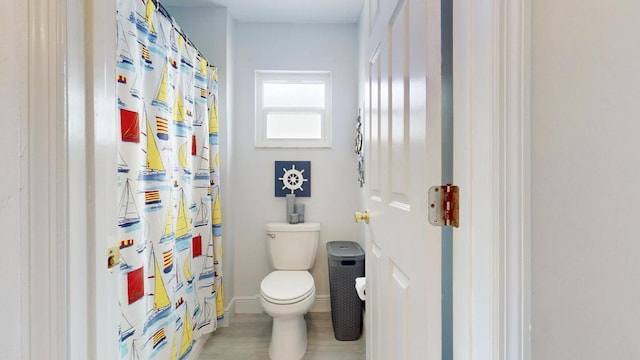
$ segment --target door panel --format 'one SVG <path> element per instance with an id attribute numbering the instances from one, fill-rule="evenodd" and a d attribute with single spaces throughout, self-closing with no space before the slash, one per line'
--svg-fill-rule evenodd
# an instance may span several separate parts
<path id="1" fill-rule="evenodd" d="M 441 177 L 441 113 L 440 2 L 432 0 L 381 0 L 368 8 L 377 12 L 366 17 L 371 20 L 369 37 L 366 41 L 366 49 L 369 61 L 365 66 L 365 149 L 368 166 L 365 204 L 370 212 L 370 222 L 365 233 L 367 238 L 367 359 L 441 359 L 441 229 L 427 225 L 427 190 L 430 185 L 439 184 Z"/>
<path id="2" fill-rule="evenodd" d="M 408 72 L 408 13 L 408 5 L 407 1 L 400 1 L 389 23 L 389 40 L 387 56 L 390 60 L 391 107 L 391 115 L 389 119 L 389 139 L 390 143 L 389 176 L 391 202 L 397 207 L 409 209 L 408 198 L 408 142 L 410 138 L 409 130 L 408 97 L 408 86 L 409 80 L 406 76 Z"/>
<path id="3" fill-rule="evenodd" d="M 367 298 L 367 313 L 369 328 L 366 334 L 367 354 L 367 359 L 373 359 L 377 360 L 382 359 L 382 347 L 381 328 L 383 312 L 379 302 L 382 295 L 380 288 L 381 281 L 379 269 L 382 267 L 381 250 L 374 243 L 370 242 L 367 247 L 367 254 L 366 263 L 368 267 L 367 272 L 367 286 L 366 290 Z"/>
<path id="4" fill-rule="evenodd" d="M 395 264 L 391 263 L 391 270 L 389 273 L 390 278 L 389 281 L 391 298 L 390 301 L 390 306 L 394 311 L 389 311 L 389 322 L 392 326 L 392 334 L 393 342 L 391 345 L 391 355 L 388 359 L 407 359 L 407 352 L 409 344 L 407 343 L 409 330 L 407 320 L 409 311 L 408 306 L 409 289 L 410 281 Z"/>
<path id="5" fill-rule="evenodd" d="M 368 65 L 370 75 L 368 84 L 369 104 L 369 113 L 371 114 L 368 125 L 369 131 L 367 138 L 369 141 L 368 152 L 367 156 L 370 160 L 370 166 L 366 168 L 368 172 L 367 177 L 369 181 L 368 187 L 370 198 L 380 200 L 381 192 L 380 180 L 381 178 L 380 170 L 381 150 L 380 142 L 381 132 L 380 133 L 381 118 L 380 114 L 382 78 L 382 68 L 380 60 L 380 47 L 379 44 L 374 50 Z"/>

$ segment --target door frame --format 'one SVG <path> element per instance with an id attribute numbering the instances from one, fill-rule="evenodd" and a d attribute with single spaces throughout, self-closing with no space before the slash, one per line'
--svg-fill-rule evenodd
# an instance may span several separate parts
<path id="1" fill-rule="evenodd" d="M 107 80 L 113 65 L 106 54 L 116 46 L 96 39 L 104 39 L 116 21 L 102 15 L 111 2 L 71 0 L 29 0 L 28 113 L 22 118 L 23 140 L 28 146 L 23 154 L 22 181 L 26 194 L 22 201 L 22 298 L 21 350 L 25 358 L 65 358 L 71 354 L 84 358 L 109 359 L 111 336 L 107 328 L 109 304 L 102 303 L 109 288 L 98 286 L 113 280 L 103 266 L 105 244 L 114 244 L 115 240 L 102 238 L 102 227 L 111 222 L 113 201 L 103 197 L 113 192 L 95 187 L 104 169 L 93 165 L 115 159 L 112 131 L 99 120 L 116 110 L 107 106 L 108 98 L 115 95 Z M 454 181 L 461 187 L 460 228 L 454 232 L 454 359 L 530 359 L 530 106 L 530 0 L 454 0 Z M 82 28 L 92 41 L 79 37 L 84 43 L 67 43 L 70 30 Z M 74 89 L 90 90 L 80 102 L 68 101 Z M 89 136 L 84 142 L 74 136 L 83 132 Z M 78 63 L 79 69 L 68 68 L 66 61 Z"/>
<path id="2" fill-rule="evenodd" d="M 115 292 L 115 276 L 106 269 L 106 248 L 117 243 L 111 232 L 116 217 L 114 169 L 99 164 L 116 164 L 115 123 L 104 120 L 115 118 L 115 18 L 103 14 L 115 14 L 115 2 L 94 0 L 29 0 L 25 11 L 28 33 L 26 74 L 27 84 L 26 112 L 21 117 L 21 186 L 25 193 L 21 197 L 21 299 L 21 357 L 27 359 L 89 359 L 104 360 L 116 358 L 117 326 L 117 304 L 111 304 L 106 295 Z M 112 38 L 113 42 L 103 41 Z"/>
<path id="3" fill-rule="evenodd" d="M 62 0 L 29 0 L 25 8 L 26 17 L 20 20 L 27 22 L 27 39 L 25 64 L 26 76 L 26 112 L 21 117 L 20 179 L 22 192 L 20 196 L 21 218 L 20 228 L 21 256 L 20 282 L 21 286 L 20 323 L 21 357 L 27 359 L 47 358 L 60 359 L 66 358 L 68 351 L 67 339 L 69 310 L 66 293 L 68 266 L 68 235 L 66 198 L 69 190 L 66 181 L 68 151 L 66 141 L 66 75 L 64 71 L 66 32 L 64 25 L 66 7 Z"/>
<path id="4" fill-rule="evenodd" d="M 527 360 L 531 359 L 530 334 L 530 285 L 531 281 L 530 260 L 530 105 L 530 0 L 454 0 L 454 183 L 460 186 L 460 228 L 454 231 L 453 317 L 454 335 L 454 359 L 520 359 Z"/>

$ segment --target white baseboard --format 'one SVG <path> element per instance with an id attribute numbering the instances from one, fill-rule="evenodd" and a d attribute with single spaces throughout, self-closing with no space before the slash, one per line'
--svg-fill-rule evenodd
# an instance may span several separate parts
<path id="1" fill-rule="evenodd" d="M 310 312 L 329 312 L 331 311 L 330 300 L 330 296 L 328 295 L 317 295 L 313 306 L 311 307 Z"/>
<path id="2" fill-rule="evenodd" d="M 260 303 L 258 295 L 253 296 L 236 296 L 232 301 L 235 306 L 235 313 L 242 314 L 248 314 L 263 313 L 264 311 Z M 313 306 L 311 307 L 310 312 L 330 312 L 330 299 L 329 295 L 317 295 Z M 226 310 L 225 315 L 226 317 Z"/>
<path id="3" fill-rule="evenodd" d="M 255 314 L 264 312 L 257 295 L 252 296 L 238 296 L 234 297 L 235 303 L 235 312 L 238 314 Z"/>
<path id="4" fill-rule="evenodd" d="M 222 320 L 218 322 L 218 326 L 221 327 L 228 327 L 233 320 L 233 317 L 236 312 L 235 307 L 236 307 L 235 302 L 235 298 L 232 298 L 228 305 L 225 307 L 224 312 L 224 316 Z"/>

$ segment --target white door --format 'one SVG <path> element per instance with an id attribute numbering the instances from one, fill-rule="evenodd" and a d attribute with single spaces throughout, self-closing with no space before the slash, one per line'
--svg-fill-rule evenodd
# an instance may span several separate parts
<path id="1" fill-rule="evenodd" d="M 441 101 L 440 0 L 370 0 L 367 6 L 369 25 L 365 38 L 365 50 L 367 58 L 365 66 L 365 163 L 366 167 L 365 204 L 370 213 L 370 224 L 366 225 L 367 309 L 367 359 L 441 360 L 441 229 L 428 224 L 428 187 L 441 182 Z"/>

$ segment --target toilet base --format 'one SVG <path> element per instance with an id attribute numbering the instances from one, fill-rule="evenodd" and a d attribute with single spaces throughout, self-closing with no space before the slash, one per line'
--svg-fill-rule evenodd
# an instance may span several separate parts
<path id="1" fill-rule="evenodd" d="M 299 360 L 303 358 L 306 352 L 307 344 L 307 331 L 305 319 L 301 314 L 294 316 L 275 317 L 273 320 L 272 333 L 269 349 L 269 356 L 271 360 Z"/>
<path id="2" fill-rule="evenodd" d="M 309 311 L 315 300 L 315 286 L 313 286 L 310 294 L 305 298 L 297 302 L 280 304 L 269 302 L 262 293 L 262 284 L 261 291 L 260 302 L 265 312 L 273 318 L 271 340 L 269 346 L 269 356 L 271 360 L 300 360 L 305 356 L 307 345 L 307 327 L 304 315 Z"/>

